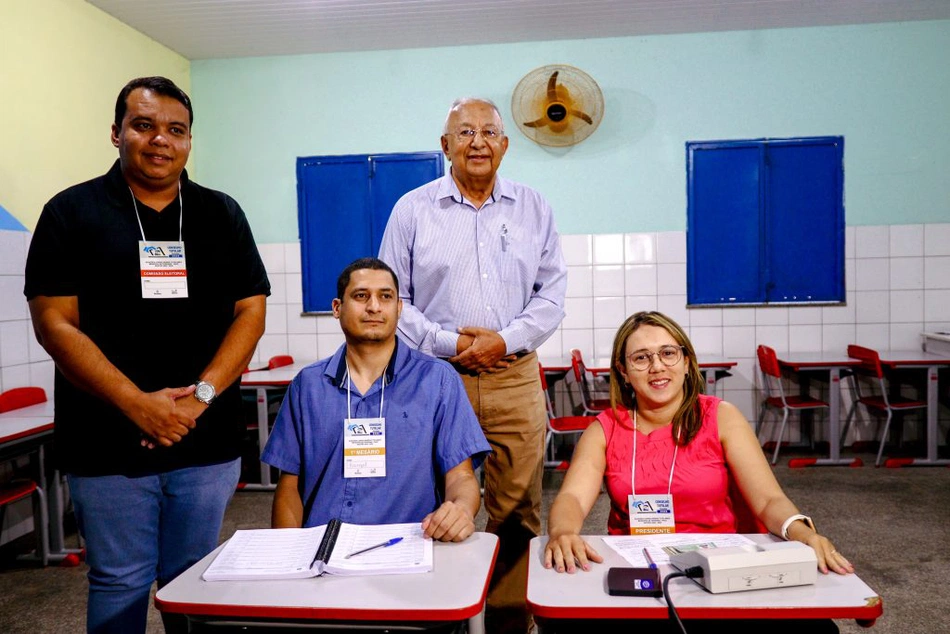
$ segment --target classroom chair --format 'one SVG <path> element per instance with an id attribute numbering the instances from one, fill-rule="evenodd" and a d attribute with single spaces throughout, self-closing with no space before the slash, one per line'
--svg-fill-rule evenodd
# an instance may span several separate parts
<path id="1" fill-rule="evenodd" d="M 546 405 L 547 415 L 547 432 L 545 446 L 545 467 L 563 470 L 569 466 L 569 461 L 558 461 L 555 457 L 554 437 L 558 435 L 580 435 L 596 418 L 589 415 L 556 417 L 554 409 L 548 391 L 548 384 L 543 367 L 539 364 L 541 386 Z"/>
<path id="2" fill-rule="evenodd" d="M 879 445 L 875 463 L 878 468 L 881 464 L 885 445 L 894 414 L 901 415 L 908 411 L 926 409 L 928 404 L 924 401 L 909 399 L 897 394 L 890 394 L 878 352 L 872 349 L 852 344 L 847 349 L 849 357 L 860 359 L 861 365 L 853 367 L 850 377 L 854 392 L 854 398 L 841 433 L 842 444 L 849 430 L 856 409 L 859 404 L 864 405 L 867 410 L 886 414 L 883 430 L 879 437 Z"/>
<path id="3" fill-rule="evenodd" d="M 771 462 L 772 466 L 776 464 L 782 440 L 790 412 L 823 409 L 829 409 L 829 404 L 823 401 L 812 398 L 806 394 L 800 395 L 786 395 L 784 388 L 780 369 L 774 349 L 765 345 L 759 345 L 757 349 L 757 355 L 762 378 L 765 397 L 761 404 L 758 420 L 760 426 L 769 407 L 782 411 L 782 419 L 777 433 L 774 440 L 774 450 Z"/>
<path id="4" fill-rule="evenodd" d="M 594 375 L 586 367 L 580 350 L 575 348 L 571 350 L 571 357 L 572 369 L 575 381 L 578 385 L 583 411 L 583 415 L 596 415 L 610 407 L 610 403 L 609 398 L 602 398 L 596 399 L 592 397 L 593 391 L 588 381 L 594 381 Z"/>
<path id="5" fill-rule="evenodd" d="M 39 561 L 42 566 L 47 566 L 49 559 L 49 528 L 48 509 L 45 492 L 35 480 L 27 478 L 17 478 L 0 485 L 0 532 L 2 532 L 6 515 L 6 511 L 9 506 L 31 496 L 37 546 L 35 554 L 28 559 Z M 47 400 L 45 390 L 38 387 L 21 387 L 8 390 L 0 394 L 0 413 L 9 412 L 24 407 L 45 402 Z"/>

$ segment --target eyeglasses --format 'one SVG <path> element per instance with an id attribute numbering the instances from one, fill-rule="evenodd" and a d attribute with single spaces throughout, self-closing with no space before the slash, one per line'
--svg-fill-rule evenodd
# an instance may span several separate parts
<path id="1" fill-rule="evenodd" d="M 660 360 L 662 364 L 668 367 L 674 366 L 682 360 L 683 356 L 683 347 L 679 346 L 668 345 L 660 348 L 657 352 L 639 351 L 632 353 L 626 357 L 627 362 L 635 369 L 641 371 L 649 369 L 653 363 L 653 357 L 655 356 Z"/>
<path id="2" fill-rule="evenodd" d="M 494 128 L 475 129 L 471 128 L 463 128 L 455 132 L 455 135 L 460 141 L 467 142 L 473 141 L 480 133 L 485 140 L 490 142 L 498 140 L 504 136 L 504 132 Z"/>

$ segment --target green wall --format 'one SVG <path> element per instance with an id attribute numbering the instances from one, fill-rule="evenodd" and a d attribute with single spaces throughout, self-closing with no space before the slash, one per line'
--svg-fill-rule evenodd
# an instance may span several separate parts
<path id="1" fill-rule="evenodd" d="M 24 225 L 32 230 L 44 203 L 63 188 L 104 173 L 118 155 L 109 137 L 116 96 L 127 80 L 144 75 L 166 75 L 188 91 L 190 87 L 190 65 L 189 61 L 82 0 L 0 0 L 0 177 L 0 204 Z"/>
<path id="2" fill-rule="evenodd" d="M 295 157 L 312 155 L 436 150 L 447 106 L 459 95 L 492 97 L 509 119 L 511 92 L 524 73 L 544 64 L 565 63 L 582 68 L 598 81 L 606 97 L 606 118 L 593 136 L 571 149 L 546 149 L 526 139 L 508 120 L 511 145 L 501 171 L 542 190 L 554 205 L 561 233 L 604 233 L 685 229 L 685 141 L 690 140 L 828 135 L 845 135 L 846 206 L 849 225 L 872 225 L 950 221 L 950 115 L 950 72 L 950 20 L 840 27 L 695 34 L 278 57 L 193 61 L 192 76 L 198 121 L 194 131 L 197 166 L 204 183 L 230 192 L 245 206 L 259 242 L 285 242 L 297 239 Z"/>

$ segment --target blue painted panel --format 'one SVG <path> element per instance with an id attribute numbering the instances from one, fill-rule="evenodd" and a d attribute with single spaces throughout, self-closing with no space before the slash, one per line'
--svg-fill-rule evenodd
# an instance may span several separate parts
<path id="1" fill-rule="evenodd" d="M 844 250 L 844 219 L 841 182 L 843 138 L 811 138 L 805 141 L 771 142 L 767 144 L 768 167 L 768 268 L 771 276 L 766 289 L 766 302 L 839 302 L 845 299 L 843 254 Z"/>
<path id="2" fill-rule="evenodd" d="M 375 155 L 371 157 L 373 166 L 370 183 L 372 205 L 373 209 L 371 239 L 373 251 L 372 255 L 377 255 L 389 216 L 395 204 L 402 195 L 415 188 L 444 175 L 442 152 L 422 152 L 410 154 Z"/>
<path id="3" fill-rule="evenodd" d="M 297 158 L 298 218 L 301 243 L 303 299 L 305 312 L 329 312 L 336 293 L 336 280 L 343 268 L 355 259 L 377 255 L 385 226 L 395 201 L 407 191 L 443 175 L 442 152 L 425 152 L 401 154 L 332 156 Z"/>
<path id="4" fill-rule="evenodd" d="M 687 217 L 687 304 L 722 304 L 755 302 L 761 297 L 764 286 L 760 257 L 762 226 L 761 194 L 762 150 L 757 143 L 734 143 L 725 148 L 718 144 L 688 144 L 688 177 L 689 189 Z"/>
<path id="5" fill-rule="evenodd" d="M 367 229 L 370 225 L 368 181 L 369 175 L 369 161 L 364 157 L 316 157 L 298 160 L 298 197 L 302 263 L 304 311 L 330 311 L 332 299 L 336 296 L 336 279 L 344 266 L 355 259 L 373 254 Z"/>
<path id="6" fill-rule="evenodd" d="M 687 301 L 689 305 L 765 304 L 772 303 L 844 302 L 844 272 L 843 137 L 687 143 L 688 197 L 687 220 Z"/>

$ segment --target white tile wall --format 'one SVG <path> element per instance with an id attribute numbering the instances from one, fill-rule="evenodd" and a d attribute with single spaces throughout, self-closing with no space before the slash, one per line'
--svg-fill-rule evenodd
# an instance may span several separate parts
<path id="1" fill-rule="evenodd" d="M 686 308 L 686 232 L 562 235 L 562 246 L 569 268 L 565 321 L 540 351 L 546 358 L 562 356 L 576 346 L 589 358 L 608 357 L 617 325 L 628 315 L 639 310 L 661 310 L 685 327 L 700 352 L 735 358 L 739 364 L 731 377 L 722 380 L 720 388 L 752 421 L 758 404 L 755 346 L 763 342 L 781 351 L 844 350 L 848 344 L 857 342 L 881 348 L 918 348 L 921 331 L 950 328 L 950 223 L 846 228 L 846 304 L 842 306 Z M 272 355 L 289 353 L 302 360 L 329 356 L 343 341 L 338 322 L 330 315 L 303 315 L 299 242 L 263 245 L 259 247 L 271 281 L 266 332 L 255 355 L 255 363 L 265 362 Z M 30 236 L 24 232 L 0 232 L 0 389 L 37 383 L 52 393 L 53 363 L 34 339 L 22 290 L 24 260 Z"/>
<path id="2" fill-rule="evenodd" d="M 950 223 L 944 223 L 940 224 L 929 224 L 924 227 L 924 256 L 950 256 Z"/>
<path id="3" fill-rule="evenodd" d="M 27 231 L 0 230 L 0 391 L 31 385 L 44 388 L 50 398 L 53 391 L 53 365 L 48 355 L 36 341 L 30 320 L 28 304 L 23 294 L 25 261 L 31 235 Z"/>

